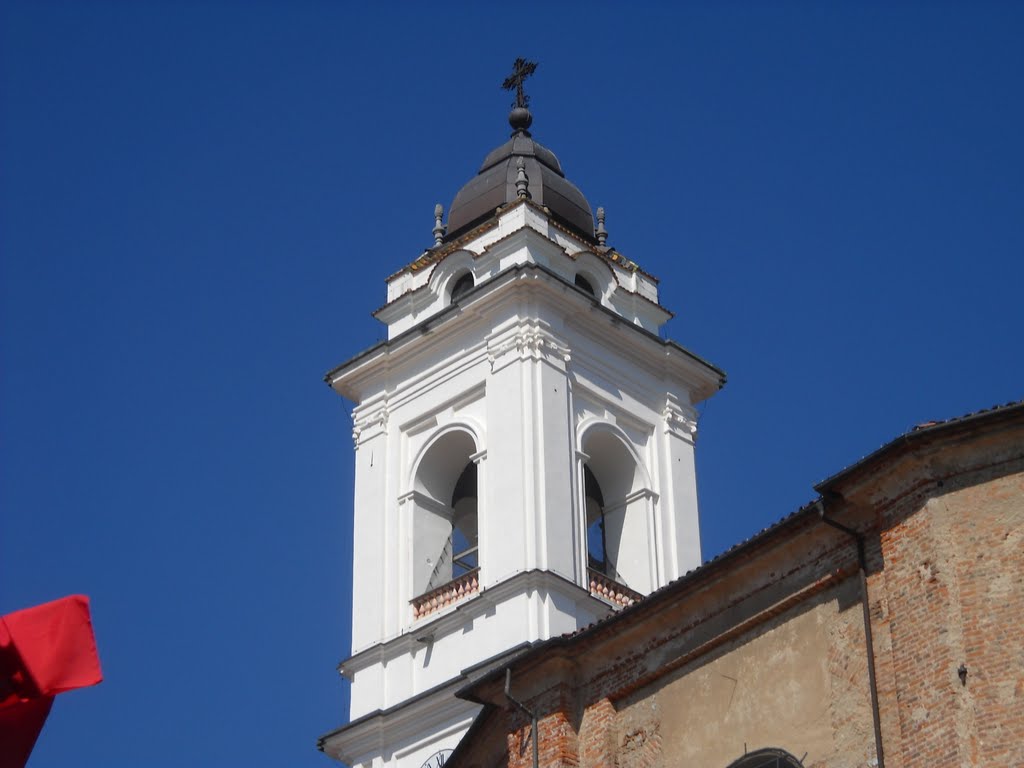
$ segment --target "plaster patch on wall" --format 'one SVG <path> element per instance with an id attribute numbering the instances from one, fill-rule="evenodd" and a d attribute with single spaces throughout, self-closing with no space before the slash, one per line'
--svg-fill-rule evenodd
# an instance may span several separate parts
<path id="1" fill-rule="evenodd" d="M 831 767 L 859 765 L 864 752 L 858 740 L 871 733 L 870 712 L 860 679 L 863 665 L 858 659 L 863 652 L 855 637 L 856 612 L 840 611 L 834 595 L 793 615 L 785 614 L 770 621 L 759 634 L 733 643 L 725 652 L 705 664 L 680 674 L 654 694 L 661 713 L 659 721 L 664 754 L 672 754 L 676 765 L 725 765 L 746 751 L 769 746 L 783 748 L 796 755 L 808 754 L 807 766 L 823 760 Z M 847 711 L 847 721 L 835 732 L 834 712 Z M 641 700 L 624 710 L 622 715 L 646 703 Z"/>

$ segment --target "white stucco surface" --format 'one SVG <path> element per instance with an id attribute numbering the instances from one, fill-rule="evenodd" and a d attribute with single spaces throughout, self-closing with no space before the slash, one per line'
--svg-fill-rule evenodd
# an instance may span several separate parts
<path id="1" fill-rule="evenodd" d="M 656 335 L 669 313 L 657 304 L 657 283 L 637 270 L 609 262 L 557 227 L 533 206 L 519 203 L 499 216 L 497 225 L 430 266 L 393 276 L 388 285 L 388 304 L 377 315 L 389 325 L 389 341 L 339 367 L 328 376 L 333 389 L 356 403 L 352 416 L 355 459 L 352 655 L 342 670 L 352 680 L 351 720 L 370 719 L 329 736 L 324 750 L 348 762 L 392 768 L 417 768 L 430 753 L 453 744 L 472 720 L 472 707 L 451 695 L 458 682 L 514 647 L 579 629 L 613 610 L 588 592 L 583 466 L 590 466 L 605 495 L 606 541 L 615 558 L 608 575 L 645 595 L 700 564 L 694 461 L 695 405 L 715 392 L 721 383 L 718 371 Z M 476 462 L 480 591 L 435 613 L 416 619 L 410 602 L 420 594 L 450 527 L 452 486 L 469 461 Z M 476 287 L 452 305 L 450 286 L 469 270 Z M 572 284 L 579 273 L 596 289 L 594 298 Z M 388 739 L 367 741 L 373 728 L 385 728 Z M 428 707 L 445 717 L 423 717 Z M 400 732 L 404 748 L 389 742 Z"/>

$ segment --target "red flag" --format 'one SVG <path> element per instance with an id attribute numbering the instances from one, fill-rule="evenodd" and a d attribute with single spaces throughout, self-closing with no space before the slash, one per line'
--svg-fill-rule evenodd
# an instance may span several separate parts
<path id="1" fill-rule="evenodd" d="M 74 595 L 0 617 L 0 768 L 23 768 L 36 741 L 56 694 L 73 689 L 97 684 L 103 680 L 90 618 L 88 597 L 81 595 Z"/>

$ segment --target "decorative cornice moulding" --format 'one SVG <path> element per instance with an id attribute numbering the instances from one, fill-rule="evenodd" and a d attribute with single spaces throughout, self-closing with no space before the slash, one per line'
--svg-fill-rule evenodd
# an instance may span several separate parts
<path id="1" fill-rule="evenodd" d="M 541 360 L 554 364 L 564 371 L 571 359 L 571 350 L 563 341 L 548 331 L 538 321 L 529 321 L 516 328 L 510 336 L 503 336 L 498 342 L 489 342 L 487 355 L 491 368 L 491 372 L 495 373 L 513 362 L 530 359 Z"/>
<path id="2" fill-rule="evenodd" d="M 672 435 L 695 443 L 698 426 L 697 413 L 692 407 L 682 404 L 673 395 L 669 394 L 666 397 L 666 403 L 663 411 L 664 427 L 665 432 Z"/>

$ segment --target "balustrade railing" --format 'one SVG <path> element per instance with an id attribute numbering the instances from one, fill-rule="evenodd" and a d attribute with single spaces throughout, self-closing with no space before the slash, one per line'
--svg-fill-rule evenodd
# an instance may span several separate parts
<path id="1" fill-rule="evenodd" d="M 639 593 L 634 591 L 599 572 L 588 568 L 589 590 L 592 595 L 610 602 L 615 605 L 622 607 L 631 605 L 644 597 Z"/>
<path id="2" fill-rule="evenodd" d="M 443 609 L 457 602 L 467 596 L 479 592 L 479 567 L 467 572 L 456 578 L 410 601 L 413 609 L 413 618 L 418 619 Z"/>

